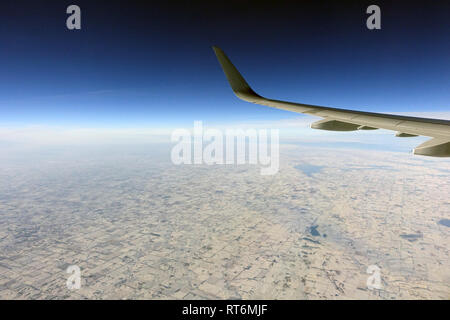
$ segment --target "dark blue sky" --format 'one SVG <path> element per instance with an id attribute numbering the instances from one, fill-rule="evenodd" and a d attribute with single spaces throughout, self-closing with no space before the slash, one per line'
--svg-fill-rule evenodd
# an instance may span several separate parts
<path id="1" fill-rule="evenodd" d="M 159 1 L 150 1 L 146 4 L 132 1 L 2 1 L 0 8 L 0 103 L 1 125 L 59 125 L 100 127 L 167 126 L 190 125 L 194 119 L 212 122 L 249 121 L 297 117 L 291 113 L 245 103 L 234 97 L 211 49 L 212 44 L 221 46 L 256 91 L 267 97 L 315 104 L 382 112 L 407 112 L 450 111 L 450 3 L 446 1 L 315 1 L 277 2 L 260 1 Z M 65 28 L 66 9 L 69 4 L 78 4 L 82 11 L 82 31 L 70 31 Z M 366 28 L 366 7 L 371 4 L 379 4 L 382 14 L 382 30 L 371 31 Z"/>

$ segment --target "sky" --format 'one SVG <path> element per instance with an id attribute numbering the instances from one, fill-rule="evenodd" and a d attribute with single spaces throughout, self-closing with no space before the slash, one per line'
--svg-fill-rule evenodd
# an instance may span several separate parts
<path id="1" fill-rule="evenodd" d="M 191 126 L 195 119 L 212 124 L 273 121 L 295 118 L 300 115 L 242 102 L 234 96 L 210 47 L 215 44 L 224 50 L 256 92 L 270 98 L 312 104 L 379 112 L 440 114 L 450 111 L 450 3 L 446 1 L 263 1 L 149 1 L 145 3 L 134 1 L 7 1 L 0 3 L 0 126 L 5 128 L 27 126 L 57 126 L 65 128 L 161 128 Z M 366 7 L 375 3 L 381 7 L 381 30 L 368 30 L 366 26 Z M 81 7 L 81 30 L 67 30 L 66 25 L 66 9 L 71 3 Z"/>

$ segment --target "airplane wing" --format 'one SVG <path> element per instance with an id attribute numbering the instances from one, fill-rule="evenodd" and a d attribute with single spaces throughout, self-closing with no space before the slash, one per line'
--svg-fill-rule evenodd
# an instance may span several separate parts
<path id="1" fill-rule="evenodd" d="M 387 114 L 357 111 L 282 101 L 265 98 L 257 94 L 248 84 L 236 68 L 225 54 L 220 48 L 214 46 L 213 49 L 232 89 L 238 98 L 253 103 L 294 112 L 307 114 L 322 117 L 324 119 L 311 124 L 311 128 L 318 129 L 336 131 L 375 130 L 380 128 L 396 131 L 396 137 L 426 136 L 433 138 L 414 148 L 413 154 L 438 157 L 450 157 L 450 121 L 446 120 L 422 118 Z"/>

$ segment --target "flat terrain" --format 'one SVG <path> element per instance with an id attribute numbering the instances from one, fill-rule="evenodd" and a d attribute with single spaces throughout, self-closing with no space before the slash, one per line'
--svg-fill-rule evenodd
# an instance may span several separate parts
<path id="1" fill-rule="evenodd" d="M 169 162 L 169 148 L 137 147 L 133 150 L 116 147 L 108 151 L 86 150 L 49 151 L 38 156 L 3 159 L 0 168 L 0 299 L 207 299 L 211 298 L 276 299 L 450 299 L 450 227 L 438 222 L 450 217 L 450 162 L 446 159 L 415 157 L 405 153 L 353 150 L 343 150 L 282 145 L 279 174 L 262 177 L 258 166 L 219 166 L 195 165 L 175 166 Z M 81 290 L 68 290 L 66 268 L 75 264 L 81 268 Z M 382 290 L 367 289 L 367 267 L 377 265 L 381 271 Z"/>

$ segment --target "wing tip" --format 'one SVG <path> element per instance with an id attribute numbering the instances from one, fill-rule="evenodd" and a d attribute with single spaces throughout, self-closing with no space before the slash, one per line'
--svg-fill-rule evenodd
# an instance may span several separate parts
<path id="1" fill-rule="evenodd" d="M 215 45 L 213 45 L 212 48 L 221 67 L 233 91 L 237 97 L 243 100 L 254 103 L 255 99 L 262 98 L 257 94 L 256 94 L 243 77 L 238 70 L 233 64 L 222 49 Z"/>

